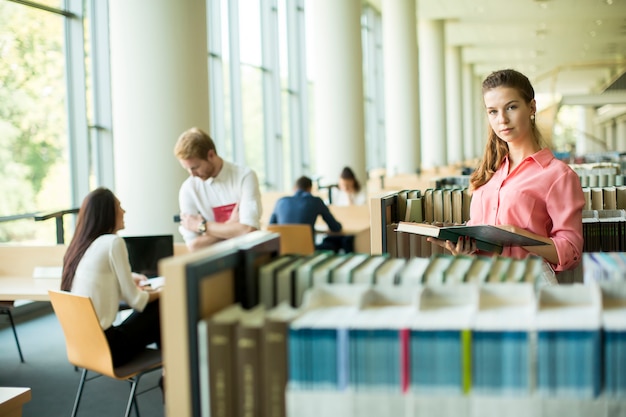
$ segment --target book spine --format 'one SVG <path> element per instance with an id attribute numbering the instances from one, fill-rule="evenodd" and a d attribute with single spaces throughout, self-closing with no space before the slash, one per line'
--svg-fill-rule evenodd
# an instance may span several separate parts
<path id="1" fill-rule="evenodd" d="M 210 396 L 210 408 L 212 417 L 236 417 L 236 404 L 234 391 L 235 387 L 234 354 L 234 332 L 235 324 L 210 322 L 208 330 L 209 334 L 209 364 Z"/>
<path id="2" fill-rule="evenodd" d="M 261 336 L 261 327 L 245 326 L 239 325 L 236 329 L 236 355 L 237 359 L 236 370 L 236 378 L 237 382 L 236 386 L 238 397 L 238 417 L 253 417 L 262 416 L 261 373 L 261 358 L 262 352 L 260 334 Z"/>
<path id="3" fill-rule="evenodd" d="M 288 334 L 288 323 L 283 321 L 267 320 L 263 328 L 262 349 L 263 360 L 262 364 L 263 368 L 262 373 L 263 377 L 262 392 L 264 411 L 265 417 L 286 417 L 285 392 L 287 382 L 288 352 L 287 340 Z"/>

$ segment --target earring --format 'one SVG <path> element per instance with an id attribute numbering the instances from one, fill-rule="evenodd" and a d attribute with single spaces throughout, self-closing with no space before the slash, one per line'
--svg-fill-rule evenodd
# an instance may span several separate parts
<path id="1" fill-rule="evenodd" d="M 533 114 L 532 113 L 530 117 L 531 121 L 533 121 L 534 123 L 535 119 L 535 115 Z"/>

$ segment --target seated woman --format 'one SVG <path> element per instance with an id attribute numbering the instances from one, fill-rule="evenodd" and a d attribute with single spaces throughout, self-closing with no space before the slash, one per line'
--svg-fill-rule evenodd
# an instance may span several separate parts
<path id="1" fill-rule="evenodd" d="M 367 196 L 356 177 L 353 171 L 350 167 L 344 167 L 340 175 L 338 182 L 337 189 L 333 188 L 331 190 L 331 200 L 333 205 L 339 206 L 362 205 L 367 204 Z"/>
<path id="2" fill-rule="evenodd" d="M 91 298 L 97 315 L 110 347 L 114 366 L 119 366 L 129 361 L 147 346 L 153 343 L 160 345 L 160 332 L 159 303 L 160 289 L 149 291 L 139 288 L 139 282 L 147 278 L 131 272 L 128 253 L 123 238 L 117 235 L 118 231 L 124 228 L 124 212 L 119 201 L 111 191 L 105 188 L 98 188 L 87 195 L 80 208 L 75 232 L 64 257 L 61 290 L 68 291 Z M 121 300 L 134 309 L 133 313 L 119 325 L 113 326 Z"/>

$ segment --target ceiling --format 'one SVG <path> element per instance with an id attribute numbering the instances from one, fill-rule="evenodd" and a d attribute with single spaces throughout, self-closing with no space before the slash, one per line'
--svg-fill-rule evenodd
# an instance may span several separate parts
<path id="1" fill-rule="evenodd" d="M 417 19 L 441 19 L 445 21 L 445 44 L 462 47 L 463 62 L 473 64 L 475 74 L 482 79 L 493 70 L 505 68 L 514 68 L 526 74 L 532 81 L 537 94 L 547 95 L 553 103 L 562 101 L 566 95 L 573 104 L 579 96 L 597 95 L 602 93 L 626 72 L 626 0 L 415 0 L 417 4 Z M 626 104 L 626 88 L 622 86 L 622 90 L 612 91 L 613 99 L 606 99 L 606 92 L 598 104 Z M 399 1 L 395 0 L 367 0 L 380 11 L 380 1 Z"/>

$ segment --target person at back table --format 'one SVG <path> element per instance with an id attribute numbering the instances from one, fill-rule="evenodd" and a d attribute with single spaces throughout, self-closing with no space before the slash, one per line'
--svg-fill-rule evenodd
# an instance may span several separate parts
<path id="1" fill-rule="evenodd" d="M 181 165 L 190 175 L 181 186 L 179 193 L 180 216 L 181 220 L 179 230 L 189 249 L 193 251 L 220 241 L 238 236 L 260 229 L 261 197 L 256 173 L 249 168 L 231 163 L 218 156 L 215 144 L 208 134 L 195 126 L 181 134 L 176 143 L 174 153 Z"/>
<path id="2" fill-rule="evenodd" d="M 351 168 L 346 166 L 342 170 L 338 181 L 337 188 L 331 188 L 331 201 L 332 205 L 341 206 L 362 205 L 366 204 L 367 200 L 366 194 Z"/>
<path id="3" fill-rule="evenodd" d="M 549 283 L 556 283 L 555 272 L 573 269 L 580 264 L 583 250 L 582 213 L 584 198 L 578 175 L 565 163 L 555 158 L 550 149 L 546 147 L 535 123 L 536 104 L 532 85 L 526 76 L 514 70 L 506 69 L 493 72 L 482 82 L 483 97 L 489 124 L 488 140 L 481 163 L 470 177 L 471 200 L 469 225 L 489 224 L 545 242 L 546 245 L 523 247 L 504 247 L 502 255 L 523 260 L 530 254 L 541 256 L 544 260 L 544 278 Z M 470 239 L 460 239 L 456 242 L 429 239 L 455 254 L 476 252 L 475 242 Z"/>
<path id="4" fill-rule="evenodd" d="M 269 224 L 306 224 L 310 225 L 314 235 L 315 233 L 314 229 L 318 216 L 322 216 L 328 227 L 331 232 L 340 232 L 343 226 L 337 221 L 321 198 L 311 195 L 312 185 L 312 181 L 309 177 L 303 176 L 298 178 L 295 184 L 295 192 L 293 196 L 283 197 L 277 201 L 269 220 Z M 339 248 L 324 242 L 316 246 L 316 249 L 329 249 L 337 252 Z"/>
<path id="5" fill-rule="evenodd" d="M 117 235 L 118 231 L 124 229 L 124 212 L 119 201 L 109 189 L 99 188 L 86 195 L 80 209 L 74 235 L 64 256 L 61 289 L 91 298 L 96 313 L 109 345 L 115 368 L 129 361 L 147 346 L 153 343 L 160 345 L 161 336 L 160 332 L 159 301 L 161 288 L 153 290 L 144 290 L 139 284 L 147 278 L 143 275 L 132 273 L 126 245 L 122 237 Z M 119 325 L 113 326 L 122 300 L 135 310 Z"/>

